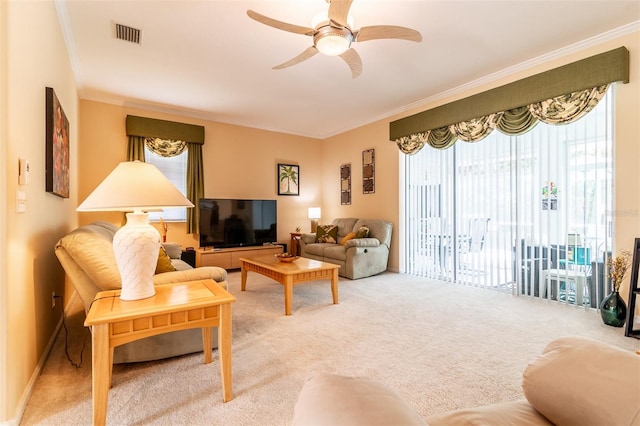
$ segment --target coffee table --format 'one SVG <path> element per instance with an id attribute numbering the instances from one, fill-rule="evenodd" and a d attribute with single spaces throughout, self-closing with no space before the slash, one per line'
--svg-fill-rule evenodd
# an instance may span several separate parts
<path id="1" fill-rule="evenodd" d="M 104 425 L 106 421 L 108 392 L 111 382 L 114 347 L 153 335 L 192 328 L 202 328 L 202 335 L 205 363 L 212 362 L 212 327 L 218 327 L 218 347 L 224 403 L 232 399 L 231 346 L 231 303 L 235 302 L 235 298 L 211 279 L 155 286 L 156 295 L 145 299 L 129 301 L 119 299 L 120 290 L 98 292 L 85 319 L 85 326 L 92 326 L 92 373 L 93 425 Z"/>
<path id="2" fill-rule="evenodd" d="M 293 286 L 305 282 L 324 279 L 331 279 L 331 290 L 334 304 L 338 304 L 338 273 L 339 265 L 315 260 L 302 257 L 291 263 L 280 262 L 273 256 L 264 257 L 248 258 L 240 258 L 241 266 L 241 290 L 246 291 L 247 272 L 255 272 L 273 279 L 284 286 L 285 308 L 285 315 L 291 315 L 291 308 L 293 292 Z"/>

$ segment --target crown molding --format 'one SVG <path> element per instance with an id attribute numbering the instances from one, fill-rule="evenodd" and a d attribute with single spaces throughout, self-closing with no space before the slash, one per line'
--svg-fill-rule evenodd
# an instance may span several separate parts
<path id="1" fill-rule="evenodd" d="M 500 80 L 506 78 L 535 67 L 570 55 L 632 33 L 640 31 L 640 20 L 606 32 L 528 60 L 456 87 L 419 100 L 398 109 L 394 112 L 389 114 L 389 116 L 400 114 L 427 104 L 431 104 L 464 93 L 466 93 L 474 89 Z"/>

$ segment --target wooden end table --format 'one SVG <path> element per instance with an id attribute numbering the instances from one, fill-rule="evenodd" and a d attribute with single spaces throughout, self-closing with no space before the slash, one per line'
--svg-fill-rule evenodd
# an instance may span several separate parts
<path id="1" fill-rule="evenodd" d="M 247 272 L 255 272 L 273 279 L 284 286 L 285 310 L 285 315 L 291 315 L 291 308 L 293 293 L 293 286 L 304 282 L 323 279 L 330 279 L 332 296 L 334 304 L 338 304 L 338 271 L 341 266 L 334 264 L 315 260 L 302 257 L 294 262 L 290 263 L 279 262 L 274 256 L 269 257 L 245 258 L 240 258 L 241 266 L 241 290 L 246 291 Z"/>
<path id="2" fill-rule="evenodd" d="M 93 425 L 104 425 L 106 421 L 108 392 L 111 382 L 114 348 L 120 345 L 151 336 L 179 330 L 194 328 L 202 328 L 202 335 L 205 363 L 212 362 L 212 327 L 218 327 L 218 346 L 224 402 L 230 401 L 232 397 L 231 342 L 231 303 L 235 302 L 235 297 L 210 279 L 156 286 L 156 294 L 149 298 L 132 301 L 126 301 L 119 298 L 120 290 L 104 291 L 97 294 L 86 317 L 85 326 L 92 326 L 92 375 Z"/>
<path id="3" fill-rule="evenodd" d="M 290 246 L 289 253 L 296 256 L 300 256 L 300 241 L 302 233 L 295 232 L 294 233 L 290 233 Z"/>

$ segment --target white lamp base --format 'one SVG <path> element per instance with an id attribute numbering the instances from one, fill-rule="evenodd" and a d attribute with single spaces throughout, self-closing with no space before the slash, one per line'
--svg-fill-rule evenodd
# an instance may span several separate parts
<path id="1" fill-rule="evenodd" d="M 113 247 L 116 260 L 121 276 L 122 286 L 120 298 L 124 300 L 135 300 L 147 298 L 156 294 L 153 282 L 159 252 L 160 238 L 159 232 L 148 222 L 148 217 L 146 213 L 135 212 L 126 214 L 127 223 L 115 233 L 113 241 Z"/>

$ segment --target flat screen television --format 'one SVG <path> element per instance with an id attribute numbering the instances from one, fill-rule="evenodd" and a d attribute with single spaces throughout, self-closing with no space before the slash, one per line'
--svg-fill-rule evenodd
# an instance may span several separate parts
<path id="1" fill-rule="evenodd" d="M 262 245 L 266 243 L 272 243 L 277 241 L 277 200 L 224 199 L 202 198 L 199 202 L 200 215 L 199 222 L 199 236 L 200 247 L 228 248 L 233 247 Z"/>

